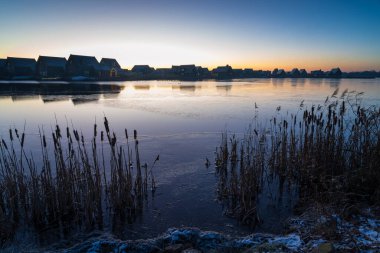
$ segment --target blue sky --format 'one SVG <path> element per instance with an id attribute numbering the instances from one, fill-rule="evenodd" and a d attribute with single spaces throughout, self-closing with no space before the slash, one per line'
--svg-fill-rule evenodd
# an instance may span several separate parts
<path id="1" fill-rule="evenodd" d="M 251 67 L 257 69 L 272 69 L 276 67 L 288 69 L 295 67 L 311 69 L 328 69 L 339 65 L 344 70 L 380 69 L 380 0 L 319 1 L 291 0 L 287 1 L 223 0 L 156 0 L 152 1 L 92 0 L 0 0 L 0 57 L 13 56 L 32 57 L 36 58 L 40 55 L 54 55 L 68 57 L 69 53 L 95 55 L 100 61 L 100 57 L 115 57 L 123 67 L 130 67 L 136 64 L 149 64 L 156 67 L 168 67 L 174 64 L 187 64 L 192 63 L 211 67 L 228 64 L 234 67 Z"/>

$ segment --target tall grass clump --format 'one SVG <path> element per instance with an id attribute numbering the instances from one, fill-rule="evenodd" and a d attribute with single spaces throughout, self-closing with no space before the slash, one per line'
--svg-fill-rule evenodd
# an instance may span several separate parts
<path id="1" fill-rule="evenodd" d="M 306 109 L 302 100 L 298 111 L 292 114 L 281 115 L 281 107 L 277 107 L 277 114 L 268 121 L 268 127 L 259 129 L 251 127 L 242 140 L 237 140 L 233 135 L 229 140 L 227 135 L 223 134 L 221 144 L 216 153 L 216 170 L 219 181 L 218 188 L 218 197 L 227 207 L 227 213 L 231 213 L 241 221 L 252 226 L 257 224 L 257 218 L 256 205 L 263 188 L 269 177 L 277 176 L 281 185 L 285 182 L 297 189 L 297 199 L 299 203 L 309 201 L 317 201 L 341 207 L 356 203 L 380 204 L 380 106 L 363 106 L 361 97 L 362 93 L 345 91 L 338 97 L 338 88 L 332 95 L 327 97 L 323 105 L 313 105 Z"/>
<path id="2" fill-rule="evenodd" d="M 2 243 L 12 239 L 19 227 L 25 226 L 30 227 L 37 233 L 57 230 L 60 237 L 64 238 L 73 231 L 90 231 L 94 229 L 103 229 L 106 221 L 110 220 L 114 224 L 121 222 L 132 222 L 141 213 L 143 206 L 143 200 L 148 196 L 148 182 L 154 183 L 152 167 L 150 173 L 142 173 L 139 151 L 137 131 L 134 131 L 134 145 L 130 142 L 127 130 L 125 130 L 125 141 L 119 141 L 115 133 L 111 132 L 108 120 L 104 116 L 104 129 L 99 132 L 97 124 L 94 124 L 92 139 L 87 143 L 82 133 L 67 126 L 64 130 L 57 123 L 49 138 L 42 129 L 39 133 L 40 137 L 42 162 L 35 162 L 33 155 L 25 150 L 25 133 L 20 134 L 17 129 L 9 129 L 9 140 L 1 139 L 0 150 L 0 238 Z"/>

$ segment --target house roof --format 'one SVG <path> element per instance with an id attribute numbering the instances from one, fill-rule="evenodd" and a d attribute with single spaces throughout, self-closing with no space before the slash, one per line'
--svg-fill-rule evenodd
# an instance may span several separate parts
<path id="1" fill-rule="evenodd" d="M 90 56 L 74 55 L 70 55 L 68 61 L 78 61 L 83 64 L 99 64 L 99 63 L 95 57 L 94 56 Z"/>
<path id="2" fill-rule="evenodd" d="M 225 66 L 220 66 L 213 70 L 214 72 L 218 73 L 231 71 L 232 70 L 231 66 L 227 65 Z"/>
<path id="3" fill-rule="evenodd" d="M 50 66 L 61 67 L 65 67 L 66 63 L 66 58 L 62 57 L 57 57 L 43 56 L 39 56 L 38 61 L 40 63 L 44 63 Z"/>
<path id="4" fill-rule="evenodd" d="M 137 71 L 142 71 L 150 70 L 154 69 L 152 68 L 148 65 L 135 65 L 132 69 L 132 71 L 136 72 Z"/>
<path id="5" fill-rule="evenodd" d="M 291 72 L 291 74 L 301 73 L 300 72 L 298 68 L 297 68 L 293 68 Z"/>
<path id="6" fill-rule="evenodd" d="M 341 72 L 340 68 L 333 68 L 333 70 L 332 68 L 330 72 L 333 74 L 340 73 Z"/>
<path id="7" fill-rule="evenodd" d="M 121 68 L 119 64 L 116 59 L 108 58 L 102 58 L 102 60 L 100 62 L 101 65 L 109 66 L 110 67 L 114 67 Z"/>
<path id="8" fill-rule="evenodd" d="M 21 67 L 29 67 L 34 68 L 36 64 L 36 60 L 31 58 L 21 58 L 11 57 L 7 57 L 7 62 L 13 65 Z"/>

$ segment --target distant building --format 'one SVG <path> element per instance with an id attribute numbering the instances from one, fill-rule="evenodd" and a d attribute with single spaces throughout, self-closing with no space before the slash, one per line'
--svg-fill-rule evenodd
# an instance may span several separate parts
<path id="1" fill-rule="evenodd" d="M 12 79 L 31 79 L 35 77 L 36 71 L 36 61 L 35 59 L 27 58 L 19 58 L 9 57 L 7 58 L 6 69 L 7 75 Z"/>
<path id="2" fill-rule="evenodd" d="M 174 66 L 173 64 L 172 69 L 173 73 L 180 79 L 199 79 L 200 77 L 200 73 L 198 72 L 198 68 L 193 64 L 189 64 L 191 65 L 184 65 Z"/>
<path id="3" fill-rule="evenodd" d="M 281 69 L 277 69 L 276 73 L 273 69 L 273 72 L 275 73 L 274 76 L 272 72 L 273 77 L 282 78 L 282 77 L 286 77 L 286 73 L 285 70 Z"/>
<path id="4" fill-rule="evenodd" d="M 245 78 L 250 78 L 254 77 L 254 73 L 253 69 L 247 68 L 243 70 L 242 76 Z"/>
<path id="5" fill-rule="evenodd" d="M 196 67 L 200 77 L 203 79 L 206 78 L 211 78 L 211 73 L 208 68 L 203 67 L 199 66 Z"/>
<path id="6" fill-rule="evenodd" d="M 325 77 L 325 73 L 321 70 L 313 70 L 315 71 L 311 71 L 311 77 L 317 78 L 321 78 Z"/>
<path id="7" fill-rule="evenodd" d="M 7 63 L 6 59 L 0 59 L 0 79 L 5 79 L 6 77 L 6 61 Z"/>
<path id="8" fill-rule="evenodd" d="M 159 79 L 173 79 L 175 78 L 174 75 L 172 68 L 157 68 L 154 72 L 154 76 Z"/>
<path id="9" fill-rule="evenodd" d="M 97 79 L 99 76 L 100 69 L 100 65 L 96 58 L 92 56 L 70 55 L 69 60 L 68 58 L 66 68 L 68 77 L 72 79 Z"/>
<path id="10" fill-rule="evenodd" d="M 233 78 L 233 71 L 231 66 L 227 65 L 225 66 L 220 66 L 215 69 L 212 70 L 212 74 L 213 74 L 215 78 L 220 79 L 229 79 Z"/>
<path id="11" fill-rule="evenodd" d="M 298 68 L 293 68 L 289 75 L 291 76 L 289 77 L 296 78 L 297 78 L 301 76 L 300 71 L 299 72 Z"/>
<path id="12" fill-rule="evenodd" d="M 300 69 L 300 77 L 304 77 L 303 78 L 307 77 L 307 71 L 304 69 Z"/>
<path id="13" fill-rule="evenodd" d="M 242 78 L 243 76 L 243 69 L 232 69 L 233 74 L 233 78 Z"/>
<path id="14" fill-rule="evenodd" d="M 145 75 L 152 73 L 154 70 L 154 68 L 152 68 L 148 65 L 135 65 L 132 69 L 131 71 L 135 73 L 139 73 Z"/>
<path id="15" fill-rule="evenodd" d="M 66 73 L 66 64 L 67 62 L 65 58 L 61 57 L 60 57 L 39 56 L 38 60 L 37 61 L 37 76 L 41 78 L 64 78 Z"/>
<path id="16" fill-rule="evenodd" d="M 330 69 L 332 70 L 327 73 L 327 77 L 332 78 L 340 78 L 342 77 L 342 73 L 339 67 L 337 68 Z"/>
<path id="17" fill-rule="evenodd" d="M 256 78 L 270 78 L 272 74 L 271 71 L 255 70 L 253 70 L 253 77 Z"/>
<path id="18" fill-rule="evenodd" d="M 100 62 L 100 78 L 107 79 L 112 79 L 120 77 L 124 72 L 121 68 L 119 64 L 116 59 L 106 58 L 102 58 L 102 59 Z"/>
<path id="19" fill-rule="evenodd" d="M 342 73 L 342 77 L 347 78 L 377 78 L 379 73 L 375 71 L 363 71 L 361 72 L 356 72 Z"/>

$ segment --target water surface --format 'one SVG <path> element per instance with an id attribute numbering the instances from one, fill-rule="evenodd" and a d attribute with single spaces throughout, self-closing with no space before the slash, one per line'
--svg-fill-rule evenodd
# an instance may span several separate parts
<path id="1" fill-rule="evenodd" d="M 277 113 L 276 108 L 281 105 L 281 113 L 296 112 L 304 99 L 306 106 L 321 103 L 339 87 L 340 92 L 346 89 L 364 92 L 363 101 L 366 105 L 380 104 L 380 79 L 250 79 L 248 80 L 183 82 L 173 81 L 146 81 L 95 83 L 50 83 L 28 82 L 21 84 L 0 82 L 0 137 L 7 139 L 9 127 L 25 128 L 27 146 L 37 158 L 39 151 L 38 128 L 49 132 L 57 122 L 62 126 L 72 125 L 81 130 L 88 139 L 92 136 L 94 121 L 101 125 L 105 114 L 109 120 L 113 131 L 122 136 L 125 128 L 131 131 L 137 128 L 139 135 L 142 160 L 151 165 L 156 155 L 160 154 L 160 160 L 154 169 L 158 188 L 154 198 L 149 198 L 143 214 L 134 224 L 126 225 L 124 230 L 117 235 L 123 239 L 152 237 L 165 231 L 170 227 L 193 226 L 205 230 L 213 230 L 231 234 L 245 234 L 253 231 L 248 228 L 243 227 L 233 220 L 223 215 L 223 207 L 216 201 L 215 189 L 216 179 L 213 167 L 206 168 L 205 163 L 206 158 L 213 162 L 215 148 L 219 145 L 222 132 L 227 131 L 242 136 L 257 113 L 265 127 L 265 120 Z M 255 230 L 267 232 L 277 232 L 281 230 L 281 224 L 288 216 L 293 203 L 286 198 L 267 197 L 259 204 L 264 223 Z"/>

